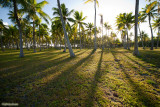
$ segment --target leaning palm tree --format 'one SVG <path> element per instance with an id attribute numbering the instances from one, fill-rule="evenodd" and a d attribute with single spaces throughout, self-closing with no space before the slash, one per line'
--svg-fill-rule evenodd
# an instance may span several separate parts
<path id="1" fill-rule="evenodd" d="M 30 19 L 28 18 L 32 19 L 33 23 L 33 44 L 34 52 L 36 52 L 36 48 L 35 33 L 35 21 L 39 18 L 38 15 L 42 18 L 48 23 L 50 22 L 46 19 L 50 19 L 50 17 L 41 9 L 47 4 L 49 3 L 47 1 L 43 1 L 39 3 L 37 3 L 37 0 L 28 0 L 28 6 L 21 10 L 24 11 L 26 14 L 27 12 L 27 14 L 26 18 Z"/>
<path id="2" fill-rule="evenodd" d="M 138 20 L 139 6 L 139 0 L 136 0 L 135 13 L 135 41 L 133 55 L 139 56 L 137 55 L 139 55 L 138 46 L 138 27 L 137 29 L 138 25 Z"/>
<path id="3" fill-rule="evenodd" d="M 75 55 L 72 49 L 68 36 L 66 30 L 64 21 L 61 9 L 60 5 L 60 1 L 58 0 L 57 1 L 57 2 L 59 10 L 61 20 L 64 33 L 65 37 L 67 41 L 68 49 L 69 47 L 70 57 L 75 57 Z"/>
<path id="4" fill-rule="evenodd" d="M 98 49 L 97 48 L 96 37 L 96 4 L 98 4 L 99 6 L 98 0 L 88 0 L 84 3 L 93 2 L 94 2 L 95 6 L 94 4 L 95 12 L 94 25 L 94 33 L 95 37 L 94 44 L 94 50 Z"/>
<path id="5" fill-rule="evenodd" d="M 66 25 L 70 26 L 69 22 L 73 22 L 73 19 L 69 16 L 74 12 L 73 8 L 70 12 L 68 8 L 67 9 L 64 3 L 60 5 L 63 17 L 65 25 L 66 28 Z M 54 17 L 55 15 L 54 20 L 58 20 L 61 21 L 60 15 L 59 8 L 53 7 L 52 10 L 54 11 L 53 13 Z M 66 52 L 66 39 L 64 36 L 65 47 L 63 52 Z"/>
<path id="6" fill-rule="evenodd" d="M 156 8 L 155 10 L 156 5 L 155 4 L 153 5 L 151 2 L 148 6 L 147 4 L 145 8 L 141 8 L 144 9 L 139 13 L 142 13 L 142 16 L 146 18 L 148 17 L 150 29 L 151 29 L 151 48 L 149 49 L 153 50 L 154 45 L 153 36 L 153 32 L 151 22 L 151 18 L 154 18 L 157 13 L 156 14 L 157 10 Z M 152 4 L 153 6 L 151 6 Z"/>
<path id="7" fill-rule="evenodd" d="M 74 24 L 77 28 L 79 25 L 79 30 L 80 44 L 80 49 L 82 49 L 81 42 L 81 37 L 80 28 L 82 28 L 84 27 L 82 26 L 87 24 L 83 22 L 86 18 L 86 17 L 87 16 L 83 17 L 83 13 L 81 12 L 75 11 L 74 16 L 74 21 L 75 19 Z"/>
<path id="8" fill-rule="evenodd" d="M 19 57 L 24 57 L 23 50 L 23 46 L 22 35 L 22 31 L 21 27 L 20 18 L 18 15 L 19 7 L 23 7 L 22 8 L 27 6 L 27 4 L 26 0 L 1 0 L 0 2 L 0 6 L 5 7 L 9 7 L 13 9 L 14 11 L 14 17 L 16 20 L 16 22 L 18 26 L 19 32 L 20 46 L 20 52 Z"/>

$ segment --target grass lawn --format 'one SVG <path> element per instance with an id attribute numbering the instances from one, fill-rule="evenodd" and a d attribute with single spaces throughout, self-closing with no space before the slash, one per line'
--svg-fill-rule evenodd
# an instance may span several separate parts
<path id="1" fill-rule="evenodd" d="M 80 50 L 76 48 L 74 51 L 77 57 L 71 58 L 69 57 L 69 53 L 63 53 L 62 50 L 51 49 L 45 50 L 41 52 L 33 53 L 33 50 L 28 51 L 24 49 L 25 57 L 23 58 L 18 58 L 19 51 L 15 50 L 10 51 L 0 52 L 0 102 L 15 103 L 19 103 L 20 106 L 45 106 L 60 107 L 58 106 L 72 107 L 89 106 L 94 107 L 121 106 L 156 107 L 160 107 L 160 49 L 156 49 L 152 51 L 148 49 L 144 50 L 140 49 L 141 56 L 136 57 L 132 55 L 133 48 L 130 51 L 120 48 L 109 50 L 104 50 L 103 52 L 99 49 L 95 52 L 91 50 L 85 49 Z"/>

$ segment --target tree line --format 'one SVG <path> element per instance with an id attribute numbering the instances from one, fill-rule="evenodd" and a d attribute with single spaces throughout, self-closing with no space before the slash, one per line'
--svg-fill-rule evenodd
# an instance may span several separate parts
<path id="1" fill-rule="evenodd" d="M 35 53 L 38 47 L 40 52 L 42 49 L 52 47 L 53 43 L 55 48 L 59 48 L 60 49 L 64 48 L 63 52 L 65 52 L 68 47 L 71 57 L 75 56 L 72 48 L 92 48 L 96 51 L 97 47 L 101 48 L 113 48 L 122 46 L 126 49 L 130 49 L 134 44 L 138 52 L 138 45 L 144 48 L 150 46 L 152 51 L 154 46 L 157 48 L 159 47 L 160 23 L 160 18 L 158 15 L 160 11 L 159 6 L 159 2 L 155 0 L 151 1 L 140 11 L 139 11 L 137 6 L 140 0 L 136 0 L 135 16 L 132 12 L 128 13 L 121 13 L 116 17 L 116 21 L 117 31 L 116 33 L 112 31 L 112 26 L 107 22 L 101 23 L 102 27 L 96 27 L 96 5 L 98 4 L 98 0 L 88 0 L 84 3 L 94 2 L 95 8 L 95 20 L 94 25 L 92 22 L 88 23 L 84 23 L 87 16 L 83 16 L 83 12 L 81 12 L 74 10 L 70 10 L 66 7 L 64 3 L 60 4 L 60 1 L 58 0 L 57 1 L 58 6 L 52 8 L 54 18 L 51 18 L 42 10 L 44 6 L 48 4 L 48 2 L 44 1 L 37 3 L 37 0 L 0 0 L 0 6 L 3 7 L 11 8 L 8 14 L 10 20 L 15 24 L 6 26 L 3 24 L 3 20 L 0 20 L 0 28 L 1 50 L 4 51 L 4 48 L 13 49 L 19 49 L 20 53 L 19 57 L 24 57 L 23 48 L 30 49 L 31 47 Z M 147 21 L 147 17 L 151 32 L 151 40 L 148 35 L 148 34 L 141 30 L 140 25 L 141 24 Z M 135 31 L 134 35 L 132 32 L 129 35 L 129 30 L 135 26 Z M 157 35 L 155 38 L 152 31 L 158 29 Z M 121 35 L 121 42 L 117 37 L 118 33 L 122 34 Z M 107 33 L 103 35 L 103 27 L 103 25 Z M 48 26 L 49 22 L 51 22 L 51 30 Z M 135 38 L 133 42 L 131 39 L 133 35 Z M 42 23 L 42 19 L 46 22 L 47 23 Z M 139 30 L 139 35 L 135 33 Z M 100 34 L 102 36 L 96 36 Z M 138 53 L 134 55 L 138 55 L 139 51 Z M 73 18 L 70 16 L 73 15 Z M 150 22 L 153 20 L 153 23 Z"/>

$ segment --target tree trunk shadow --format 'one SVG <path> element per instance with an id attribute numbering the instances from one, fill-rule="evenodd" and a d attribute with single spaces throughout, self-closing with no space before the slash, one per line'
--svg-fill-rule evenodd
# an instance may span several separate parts
<path id="1" fill-rule="evenodd" d="M 103 55 L 103 50 L 101 53 L 100 59 L 98 63 L 97 70 L 94 76 L 94 79 L 91 84 L 91 88 L 89 92 L 88 97 L 85 102 L 85 105 L 90 107 L 94 106 L 94 101 L 97 101 L 96 97 L 95 99 L 95 94 L 97 89 L 99 80 L 102 76 L 101 67 Z"/>
<path id="2" fill-rule="evenodd" d="M 134 82 L 134 80 L 132 80 L 132 78 L 127 72 L 125 69 L 125 68 L 118 60 L 117 64 L 118 63 L 120 69 L 122 69 L 122 71 L 125 75 L 125 76 L 128 80 L 128 81 L 137 94 L 138 100 L 139 101 L 141 101 L 145 106 L 150 107 L 157 107 L 159 103 L 159 101 L 156 101 L 159 99 L 155 96 L 152 96 L 148 93 L 143 90 L 138 83 Z M 111 52 L 115 59 L 117 59 L 115 54 L 117 53 L 113 51 L 111 51 Z"/>
<path id="3" fill-rule="evenodd" d="M 26 90 L 26 92 L 22 92 L 25 94 L 21 96 L 25 96 L 19 101 L 23 104 L 21 105 L 32 105 L 32 107 L 35 103 L 33 99 L 35 99 L 35 98 L 40 102 L 43 104 L 49 104 L 50 100 L 43 99 L 42 97 L 35 97 L 40 95 L 43 94 L 41 95 L 46 95 L 47 92 L 50 92 L 49 96 L 55 96 L 57 97 L 53 100 L 61 99 L 62 100 L 66 99 L 64 98 L 71 95 L 68 93 L 72 93 L 69 88 L 73 81 L 72 79 L 74 78 L 78 78 L 78 77 L 75 72 L 77 68 L 86 62 L 87 64 L 88 59 L 90 59 L 92 55 L 93 55 L 95 51 L 92 51 L 88 56 L 82 59 L 72 66 L 65 70 L 60 73 L 62 74 L 60 74 L 51 80 L 44 84 L 41 84 L 43 85 L 36 88 L 37 89 L 30 90 Z M 71 74 L 75 76 L 73 77 L 69 77 Z M 65 95 L 62 95 L 62 93 L 65 93 Z M 57 94 L 58 92 L 59 94 L 59 95 Z M 73 58 L 69 58 L 72 59 L 73 59 Z M 58 104 L 61 105 L 63 104 Z M 73 57 L 75 58 L 77 57 Z"/>

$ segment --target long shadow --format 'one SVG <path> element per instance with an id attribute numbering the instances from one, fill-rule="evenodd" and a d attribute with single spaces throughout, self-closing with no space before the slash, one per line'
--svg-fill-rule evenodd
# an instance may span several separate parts
<path id="1" fill-rule="evenodd" d="M 96 101 L 98 100 L 94 97 L 97 89 L 98 88 L 97 84 L 98 86 L 99 80 L 102 76 L 103 74 L 103 72 L 101 70 L 101 66 L 103 55 L 103 51 L 101 51 L 100 61 L 99 59 L 97 70 L 94 76 L 94 79 L 91 84 L 91 88 L 89 92 L 88 97 L 85 102 L 87 104 L 84 104 L 88 107 L 93 107 L 94 105 L 94 101 Z"/>
<path id="2" fill-rule="evenodd" d="M 136 57 L 148 63 L 152 64 L 156 67 L 160 68 L 160 51 L 148 51 L 144 50 L 146 51 L 142 50 L 144 51 L 140 51 L 140 56 L 138 56 Z"/>
<path id="3" fill-rule="evenodd" d="M 57 58 L 53 60 L 50 61 L 54 61 L 52 62 L 57 61 L 64 59 L 69 55 L 67 54 L 66 56 L 65 53 L 61 52 L 56 52 L 58 53 L 54 52 L 49 52 L 52 54 L 50 55 L 45 53 L 44 52 L 44 56 L 43 53 L 42 55 L 39 55 L 38 53 L 38 55 L 40 58 L 35 57 L 37 56 L 33 57 L 29 57 L 31 56 L 25 57 L 26 60 L 23 60 L 19 59 L 18 62 L 14 62 L 15 61 L 11 62 L 10 62 L 13 66 L 13 63 L 17 64 L 19 65 L 15 65 L 16 67 L 11 68 L 7 67 L 3 68 L 0 73 L 1 75 L 5 73 L 6 74 L 12 72 L 14 75 L 13 71 L 18 71 L 16 70 L 23 68 L 21 69 L 25 68 L 26 64 L 28 66 L 35 65 L 36 62 L 36 66 L 34 67 L 41 65 L 42 65 L 47 62 L 50 62 L 47 60 L 51 60 L 49 59 L 54 58 L 58 56 L 59 55 L 63 55 L 64 53 L 64 56 Z M 5 65 L 9 65 L 9 63 L 4 63 Z M 79 52 L 80 51 L 76 51 L 75 53 Z M 80 54 L 77 54 L 78 57 Z M 44 57 L 42 58 L 41 59 L 42 56 L 43 55 Z M 84 52 L 82 51 L 83 52 L 82 55 L 85 51 Z M 27 64 L 29 63 L 30 65 Z M 23 63 L 20 63 L 21 62 Z"/>
<path id="4" fill-rule="evenodd" d="M 130 75 L 129 75 L 121 63 L 119 61 L 117 62 L 119 66 L 119 68 L 121 68 L 123 73 L 124 73 L 130 84 L 137 94 L 138 100 L 139 101 L 141 101 L 145 106 L 150 107 L 157 107 L 159 103 L 158 98 L 156 96 L 152 96 L 148 93 L 147 93 L 140 87 L 138 83 L 134 82 L 134 79 L 133 81 Z M 111 51 L 111 52 L 115 59 L 117 59 L 115 54 L 117 54 L 113 51 Z"/>
<path id="5" fill-rule="evenodd" d="M 77 80 L 81 79 L 80 78 L 75 72 L 77 68 L 83 64 L 86 65 L 88 64 L 84 64 L 89 62 L 87 61 L 91 58 L 95 51 L 92 51 L 89 55 L 82 59 L 72 66 L 65 70 L 60 73 L 62 74 L 60 74 L 51 80 L 46 83 L 47 84 L 41 84 L 44 86 L 41 86 L 32 90 L 27 90 L 27 92 L 24 92 L 24 94 L 20 101 L 21 105 L 27 105 L 31 106 L 40 105 L 40 104 L 41 103 L 45 105 L 51 104 L 53 107 L 53 105 L 60 106 L 65 106 L 66 103 L 70 103 L 70 101 L 66 100 L 66 98 L 74 95 L 75 93 L 79 94 L 81 93 L 78 93 L 81 88 L 78 86 L 80 86 Z M 41 96 L 48 96 L 49 100 L 48 98 L 47 100 Z M 51 101 L 56 101 L 56 105 L 54 102 L 52 105 Z M 39 102 L 41 102 L 38 105 L 36 101 L 35 103 L 35 100 Z M 73 99 L 75 103 L 77 100 L 79 99 Z M 74 90 L 74 92 L 70 91 L 73 90 Z M 77 89 L 72 89 L 75 88 Z"/>
<path id="6" fill-rule="evenodd" d="M 25 80 L 29 78 L 33 78 L 31 77 L 36 76 L 35 78 L 39 76 L 35 74 L 37 74 L 38 73 L 45 75 L 46 75 L 46 72 L 45 72 L 43 73 L 39 73 L 45 70 L 51 67 L 57 66 L 55 69 L 58 69 L 58 66 L 59 64 L 63 64 L 72 60 L 73 58 L 70 57 L 66 58 L 65 57 L 69 55 L 65 55 L 65 56 L 60 57 L 53 60 L 38 64 L 32 67 L 30 67 L 27 69 L 24 67 L 20 67 L 22 68 L 21 72 L 14 71 L 18 73 L 13 73 L 13 75 L 8 75 L 10 76 L 3 78 L 7 80 L 14 79 L 12 80 L 13 82 L 18 80 L 20 79 L 24 79 L 25 77 Z M 84 51 L 76 55 L 77 58 L 80 54 L 81 55 L 87 51 Z M 30 71 L 33 70 L 33 67 L 35 68 L 33 72 Z M 20 76 L 18 79 L 17 76 Z M 51 72 L 47 72 L 48 74 L 49 73 Z"/>
<path id="7" fill-rule="evenodd" d="M 31 82 L 37 80 L 35 79 L 40 79 L 44 77 L 45 76 L 50 75 L 48 74 L 54 73 L 51 70 L 46 73 L 46 72 L 41 73 L 43 72 L 41 71 L 45 71 L 44 70 L 54 66 L 56 66 L 55 69 L 55 72 L 57 72 L 56 70 L 59 69 L 58 66 L 60 63 L 63 67 L 63 63 L 64 64 L 67 62 L 71 61 L 73 58 L 68 57 L 68 58 L 58 61 L 56 61 L 56 59 L 52 61 L 42 64 L 44 65 L 48 65 L 45 67 L 41 67 L 42 65 L 37 66 L 38 68 L 38 69 L 34 71 L 29 71 L 33 69 L 34 68 L 26 69 L 25 69 L 20 72 L 17 73 L 19 74 L 15 74 L 11 76 L 3 78 L 0 79 L 3 81 L 0 81 L 2 83 L 1 86 L 2 88 L 0 90 L 4 93 L 0 93 L 4 95 L 1 96 L 5 96 L 5 95 L 7 91 L 10 92 L 11 92 L 12 89 L 18 87 L 23 86 L 23 84 L 27 84 Z M 84 53 L 86 51 L 82 52 L 78 54 L 77 54 L 75 58 L 76 58 L 80 55 Z M 50 65 L 47 64 L 50 63 Z M 37 75 L 42 75 L 40 76 Z M 37 74 L 38 73 L 40 74 Z"/>
<path id="8" fill-rule="evenodd" d="M 125 54 L 121 54 L 125 56 L 133 62 L 140 66 L 147 71 L 152 74 L 157 78 L 159 78 L 160 76 L 160 72 L 157 70 L 150 69 L 145 66 L 142 64 L 141 64 L 138 62 L 134 60 Z"/>

